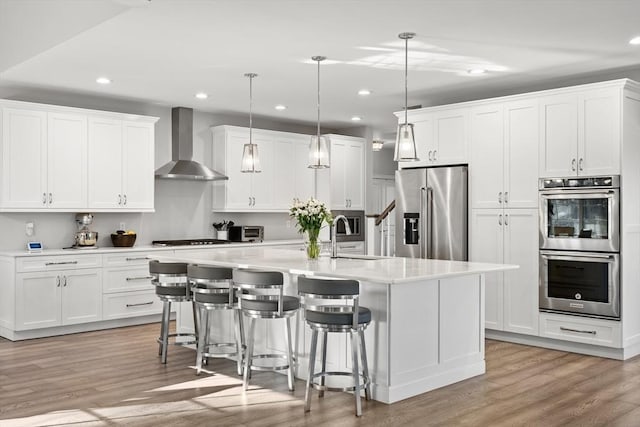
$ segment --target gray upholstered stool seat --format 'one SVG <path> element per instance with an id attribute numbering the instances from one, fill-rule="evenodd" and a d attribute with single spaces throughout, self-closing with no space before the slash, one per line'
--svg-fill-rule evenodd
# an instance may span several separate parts
<path id="1" fill-rule="evenodd" d="M 311 388 L 318 389 L 322 398 L 324 391 L 354 391 L 356 415 L 362 414 L 360 392 L 364 388 L 366 400 L 370 399 L 370 382 L 364 336 L 364 330 L 371 321 L 371 312 L 368 308 L 359 306 L 359 282 L 354 280 L 339 280 L 312 278 L 300 276 L 298 280 L 298 292 L 302 300 L 306 322 L 312 330 L 311 346 L 309 356 L 309 370 L 305 395 L 305 412 L 310 411 L 311 397 Z M 326 366 L 327 340 L 328 333 L 349 333 L 350 337 L 352 357 L 352 372 L 332 371 L 327 371 Z M 340 377 L 351 376 L 353 385 L 346 387 L 334 387 L 325 385 L 325 380 L 335 376 Z M 319 334 L 323 334 L 321 363 L 322 367 L 319 373 L 315 371 L 317 345 Z M 359 368 L 358 352 L 360 356 L 362 374 Z"/>
<path id="2" fill-rule="evenodd" d="M 169 338 L 186 337 L 191 338 L 184 341 L 177 341 L 172 344 L 183 345 L 195 344 L 197 339 L 197 322 L 194 315 L 194 323 L 196 330 L 196 334 L 169 333 L 171 304 L 175 302 L 191 302 L 191 291 L 187 281 L 187 263 L 164 262 L 160 262 L 156 260 L 149 261 L 149 272 L 152 277 L 151 283 L 155 286 L 155 292 L 158 297 L 163 303 L 163 310 L 161 322 L 161 331 L 158 339 L 159 347 L 159 353 L 162 363 L 166 363 L 169 340 Z"/>
<path id="3" fill-rule="evenodd" d="M 239 303 L 242 313 L 251 319 L 246 349 L 243 383 L 244 391 L 248 388 L 249 377 L 252 370 L 287 370 L 289 390 L 294 391 L 294 361 L 292 347 L 290 318 L 298 312 L 299 301 L 297 297 L 283 295 L 284 282 L 282 273 L 264 271 L 235 269 L 233 273 L 234 284 L 239 290 Z M 255 326 L 257 319 L 285 319 L 285 336 L 286 354 L 274 353 L 254 354 Z M 268 366 L 258 365 L 254 361 L 266 359 L 284 359 L 282 363 Z"/>
<path id="4" fill-rule="evenodd" d="M 236 357 L 238 374 L 242 374 L 244 335 L 242 320 L 239 310 L 238 301 L 232 279 L 232 269 L 227 268 L 203 265 L 189 264 L 187 270 L 187 275 L 193 296 L 194 303 L 199 317 L 200 325 L 196 357 L 196 374 L 199 375 L 202 369 L 203 358 L 214 357 Z M 212 342 L 211 335 L 211 313 L 221 310 L 232 310 L 234 315 L 234 325 L 235 343 Z"/>

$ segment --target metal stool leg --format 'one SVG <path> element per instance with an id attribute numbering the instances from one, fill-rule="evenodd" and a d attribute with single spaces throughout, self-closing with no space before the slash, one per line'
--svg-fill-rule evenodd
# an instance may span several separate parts
<path id="1" fill-rule="evenodd" d="M 360 391 L 359 366 L 358 368 L 358 340 L 357 331 L 352 330 L 350 334 L 351 336 L 352 358 L 352 368 L 354 384 L 354 391 L 356 411 L 356 416 L 361 417 L 362 413 Z"/>
<path id="2" fill-rule="evenodd" d="M 208 325 L 209 321 L 209 311 L 205 308 L 201 308 L 203 309 L 199 309 L 200 313 L 201 326 L 199 329 L 199 334 L 197 342 L 196 367 L 196 375 L 200 375 L 202 369 L 203 355 L 207 347 L 208 341 L 208 337 L 206 336 L 206 332 L 207 328 L 202 326 Z"/>
<path id="3" fill-rule="evenodd" d="M 327 351 L 328 333 L 326 330 L 322 332 L 323 341 L 322 342 L 322 351 L 321 368 L 321 372 L 324 373 L 326 372 L 326 357 Z M 324 375 L 320 377 L 320 385 L 323 386 L 325 385 L 325 377 Z M 319 396 L 320 398 L 324 397 L 324 390 L 319 390 Z"/>
<path id="4" fill-rule="evenodd" d="M 197 309 L 195 301 L 192 300 L 192 309 L 194 325 L 194 336 L 196 340 L 196 342 L 199 336 L 199 330 L 201 321 L 200 318 L 199 314 L 200 314 L 198 309 Z"/>
<path id="5" fill-rule="evenodd" d="M 158 356 L 162 355 L 164 343 L 163 338 L 165 335 L 165 328 L 167 327 L 168 323 L 169 322 L 165 322 L 166 315 L 167 309 L 167 301 L 163 301 L 163 310 L 161 320 L 161 328 L 159 338 Z"/>
<path id="6" fill-rule="evenodd" d="M 253 354 L 254 339 L 255 325 L 256 319 L 251 317 L 249 331 L 245 364 L 243 382 L 243 390 L 247 391 L 248 387 L 248 381 L 251 369 L 251 365 Z"/>
<path id="7" fill-rule="evenodd" d="M 304 411 L 309 413 L 311 402 L 311 390 L 313 379 L 314 373 L 314 369 L 316 353 L 317 345 L 318 333 L 317 329 L 313 328 L 312 331 L 311 344 L 309 356 L 309 369 L 306 387 L 305 394 L 305 404 Z"/>
<path id="8" fill-rule="evenodd" d="M 360 340 L 360 351 L 362 363 L 362 370 L 364 379 L 365 389 L 365 396 L 366 400 L 371 400 L 371 381 L 369 375 L 366 347 L 365 343 L 364 330 L 359 330 Z"/>
<path id="9" fill-rule="evenodd" d="M 166 300 L 163 305 L 162 331 L 162 335 L 161 340 L 162 341 L 161 362 L 166 365 L 167 359 L 168 344 L 169 334 L 170 320 L 171 302 Z"/>
<path id="10" fill-rule="evenodd" d="M 290 319 L 288 316 L 285 320 L 285 338 L 287 350 L 288 367 L 287 371 L 288 379 L 288 387 L 290 391 L 294 391 L 294 365 L 292 345 L 291 336 L 291 328 Z"/>
<path id="11" fill-rule="evenodd" d="M 243 374 L 243 338 L 241 329 L 242 329 L 241 325 L 242 321 L 242 315 L 239 310 L 233 308 L 234 324 L 234 330 L 236 346 L 236 351 L 237 373 L 241 377 Z"/>

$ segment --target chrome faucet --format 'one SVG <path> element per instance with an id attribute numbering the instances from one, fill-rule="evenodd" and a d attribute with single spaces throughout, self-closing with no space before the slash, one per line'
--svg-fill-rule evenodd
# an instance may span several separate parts
<path id="1" fill-rule="evenodd" d="M 343 215 L 339 215 L 335 217 L 331 226 L 331 258 L 337 258 L 337 224 L 340 220 L 344 222 L 346 230 L 345 230 L 347 235 L 352 234 L 347 218 Z"/>

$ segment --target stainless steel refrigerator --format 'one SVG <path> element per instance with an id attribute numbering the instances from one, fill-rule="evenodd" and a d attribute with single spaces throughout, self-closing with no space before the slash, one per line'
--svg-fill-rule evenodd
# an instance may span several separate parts
<path id="1" fill-rule="evenodd" d="M 396 256 L 403 257 L 468 261 L 468 166 L 453 166 L 407 169 L 396 171 Z"/>

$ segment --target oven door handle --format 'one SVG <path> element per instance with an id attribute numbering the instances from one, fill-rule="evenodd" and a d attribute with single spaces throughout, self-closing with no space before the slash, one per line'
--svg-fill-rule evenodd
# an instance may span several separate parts
<path id="1" fill-rule="evenodd" d="M 603 260 L 615 260 L 615 255 L 597 254 L 591 254 L 586 256 L 580 255 L 560 255 L 541 252 L 541 256 L 546 259 L 558 260 L 575 261 L 585 261 L 596 260 L 594 261 Z"/>
<path id="2" fill-rule="evenodd" d="M 580 196 L 583 198 L 595 199 L 606 198 L 611 198 L 616 195 L 617 189 L 566 189 L 564 190 L 547 190 L 539 191 L 540 197 L 548 199 L 560 199 L 575 198 L 575 196 Z"/>

